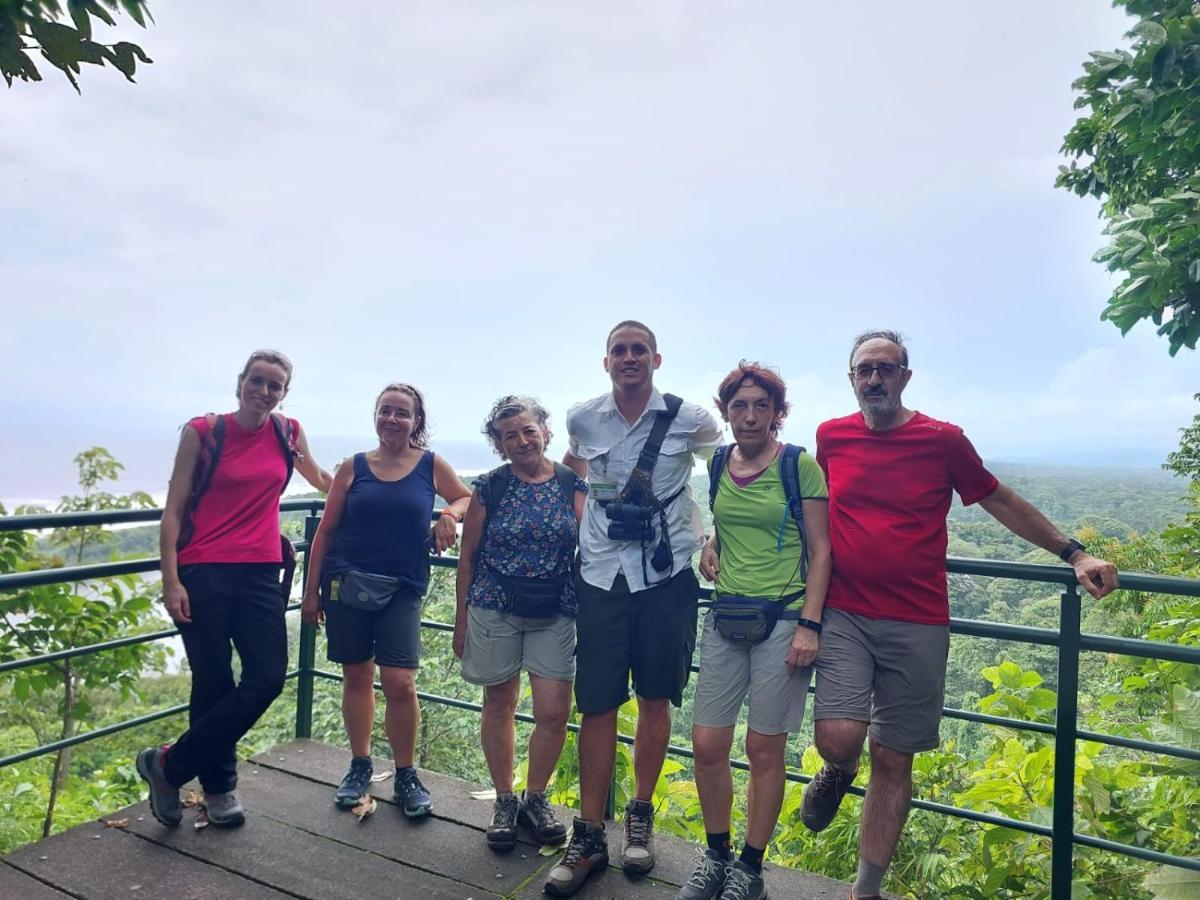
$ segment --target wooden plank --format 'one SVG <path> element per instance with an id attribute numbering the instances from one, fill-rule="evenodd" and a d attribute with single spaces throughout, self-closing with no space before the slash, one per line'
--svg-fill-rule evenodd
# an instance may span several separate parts
<path id="1" fill-rule="evenodd" d="M 323 784 L 337 786 L 346 770 L 350 758 L 348 750 L 309 740 L 297 740 L 279 746 L 253 757 L 250 763 L 296 774 Z M 491 800 L 480 800 L 471 796 L 471 792 L 483 790 L 485 786 L 422 769 L 419 775 L 433 797 L 433 812 L 436 817 L 461 823 L 483 831 L 491 819 L 492 806 Z M 376 798 L 391 802 L 393 788 L 391 779 L 372 784 L 371 792 Z M 392 761 L 376 757 L 374 764 L 376 773 L 392 771 Z M 555 806 L 560 820 L 569 825 L 574 813 L 565 807 Z M 532 839 L 525 835 L 526 839 L 532 844 Z"/>
<path id="2" fill-rule="evenodd" d="M 70 900 L 69 895 L 63 893 L 30 876 L 24 872 L 0 861 L 0 897 L 7 898 L 20 898 L 20 900 Z"/>
<path id="3" fill-rule="evenodd" d="M 96 824 L 80 826 L 14 852 L 5 858 L 6 862 L 73 896 L 90 900 L 129 900 L 133 898 L 171 898 L 175 900 L 210 900 L 214 897 L 238 898 L 242 900 L 282 900 L 286 895 L 219 867 L 179 853 L 121 830 Z M 132 815 L 146 813 L 146 807 L 133 807 L 127 812 Z"/>
<path id="4" fill-rule="evenodd" d="M 244 769 L 238 789 L 245 806 L 254 813 L 270 817 L 333 840 L 488 891 L 506 894 L 552 864 L 552 859 L 539 856 L 533 848 L 521 844 L 513 852 L 498 854 L 489 849 L 480 830 L 443 819 L 408 820 L 392 802 L 379 802 L 375 813 L 360 824 L 350 811 L 334 806 L 330 786 L 264 767 Z"/>
<path id="5" fill-rule="evenodd" d="M 194 858 L 206 860 L 294 896 L 316 900 L 362 900 L 369 897 L 385 898 L 422 897 L 459 900 L 469 894 L 478 897 L 498 897 L 432 873 L 404 865 L 351 843 L 330 839 L 249 810 L 244 826 L 234 829 L 207 828 L 197 833 L 192 827 L 164 828 L 147 816 L 141 822 L 131 815 L 130 829 L 150 842 Z M 390 840 L 397 842 L 397 835 L 392 831 Z"/>

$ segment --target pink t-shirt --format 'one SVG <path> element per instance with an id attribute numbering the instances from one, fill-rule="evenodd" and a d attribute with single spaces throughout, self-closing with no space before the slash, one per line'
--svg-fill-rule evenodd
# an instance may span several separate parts
<path id="1" fill-rule="evenodd" d="M 225 414 L 225 436 L 218 463 L 210 484 L 193 514 L 194 536 L 178 554 L 179 565 L 202 563 L 281 563 L 279 499 L 287 473 L 287 464 L 273 425 L 269 419 L 254 432 L 243 428 L 232 414 Z M 206 418 L 198 417 L 187 423 L 204 440 L 208 430 Z M 293 433 L 297 432 L 299 424 L 291 420 Z"/>

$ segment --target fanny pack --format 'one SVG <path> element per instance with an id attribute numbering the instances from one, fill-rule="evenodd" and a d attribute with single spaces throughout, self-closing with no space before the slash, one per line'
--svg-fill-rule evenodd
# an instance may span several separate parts
<path id="1" fill-rule="evenodd" d="M 394 597 L 404 589 L 400 580 L 394 577 L 352 570 L 332 578 L 331 600 L 341 603 L 348 608 L 369 612 L 377 612 L 385 609 Z"/>
<path id="2" fill-rule="evenodd" d="M 801 596 L 802 591 L 785 597 L 775 599 L 720 595 L 716 595 L 712 606 L 714 626 L 725 639 L 736 644 L 756 645 L 768 639 L 779 619 L 800 619 L 800 610 L 786 610 L 787 604 Z"/>
<path id="3" fill-rule="evenodd" d="M 508 605 L 508 612 L 513 615 L 533 619 L 548 619 L 558 617 L 563 588 L 568 577 L 566 573 L 546 578 L 505 575 L 488 566 L 502 586 Z"/>

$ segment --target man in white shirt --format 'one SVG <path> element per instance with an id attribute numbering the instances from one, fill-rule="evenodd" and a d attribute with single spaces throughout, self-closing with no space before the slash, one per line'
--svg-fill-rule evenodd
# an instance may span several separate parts
<path id="1" fill-rule="evenodd" d="M 589 495 L 579 534 L 581 568 L 578 583 L 576 704 L 583 718 L 579 737 L 581 808 L 566 855 L 550 872 L 545 893 L 560 897 L 576 894 L 591 873 L 607 867 L 608 855 L 602 817 L 614 765 L 618 709 L 628 698 L 631 677 L 639 711 L 634 747 L 635 792 L 625 811 L 625 842 L 621 862 L 628 873 L 644 874 L 654 866 L 651 795 L 662 770 L 671 730 L 671 703 L 679 707 L 689 675 L 696 632 L 699 587 L 690 562 L 703 537 L 700 513 L 688 490 L 696 452 L 707 457 L 722 443 L 722 431 L 713 416 L 695 404 L 682 402 L 668 425 L 648 483 L 653 499 L 630 491 L 630 478 L 659 415 L 669 416 L 667 399 L 653 387 L 653 373 L 662 364 L 653 332 L 641 322 L 622 321 L 608 335 L 604 366 L 612 381 L 612 392 L 571 407 L 567 417 L 569 449 L 563 461 L 589 480 Z M 614 501 L 653 508 L 649 519 L 615 517 Z"/>

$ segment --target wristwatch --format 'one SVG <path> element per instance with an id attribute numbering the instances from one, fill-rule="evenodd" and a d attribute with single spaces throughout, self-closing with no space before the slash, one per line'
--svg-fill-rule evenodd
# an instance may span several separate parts
<path id="1" fill-rule="evenodd" d="M 819 634 L 822 632 L 822 626 L 821 622 L 805 618 L 800 618 L 797 620 L 799 626 L 807 628 Z"/>
<path id="2" fill-rule="evenodd" d="M 1072 538 L 1068 542 L 1064 548 L 1059 554 L 1059 558 L 1065 563 L 1070 563 L 1070 557 L 1077 551 L 1086 551 L 1086 547 L 1077 540 Z"/>

